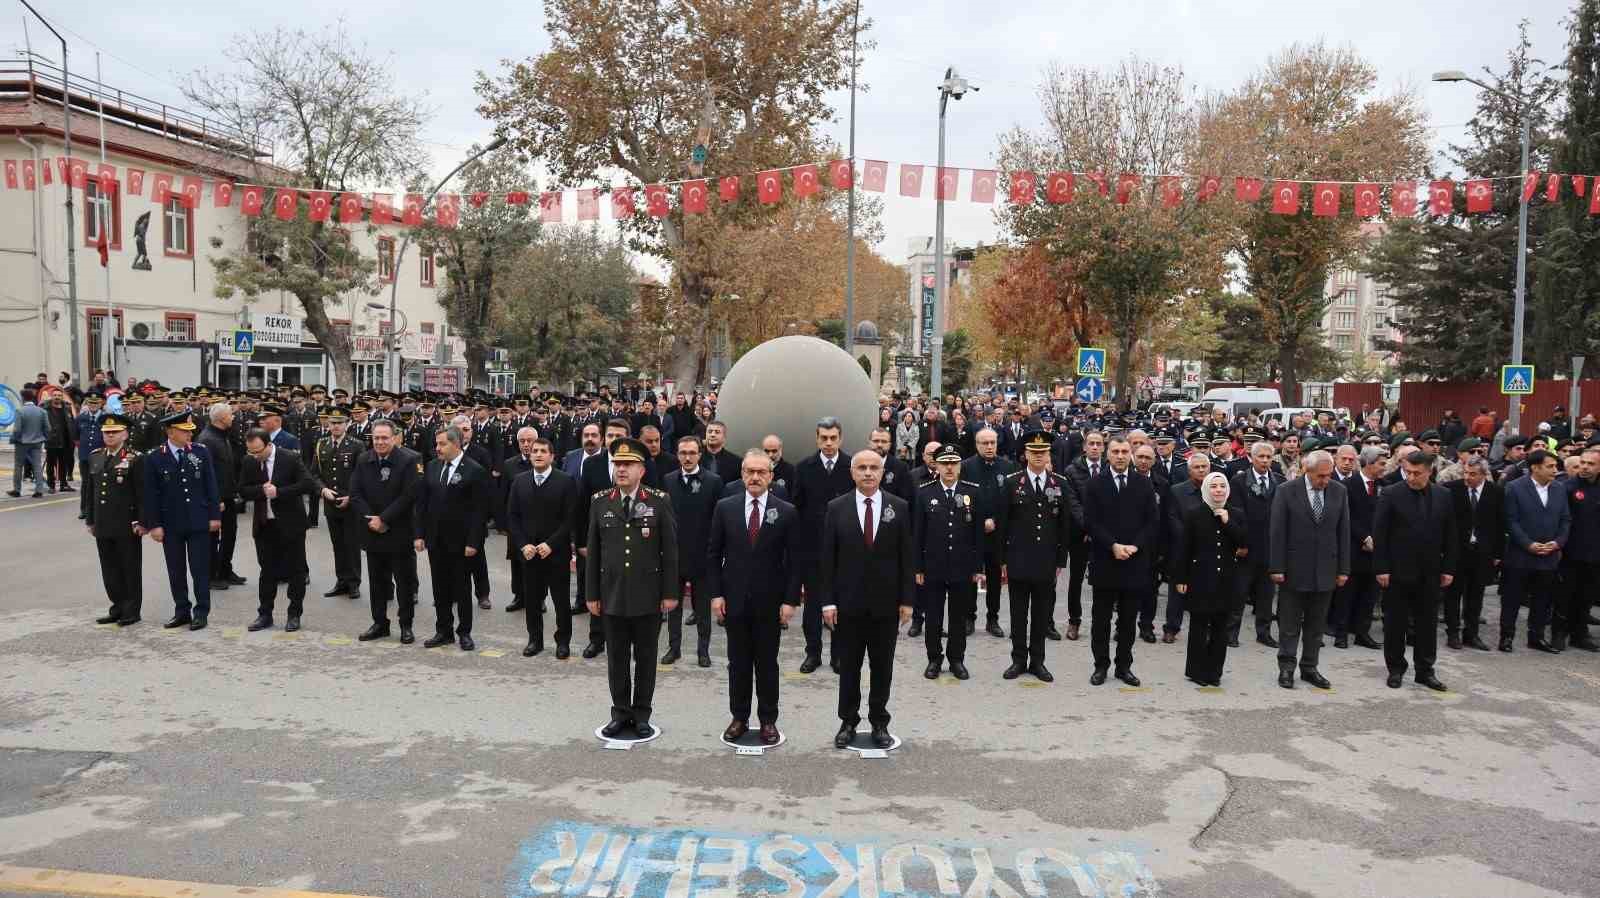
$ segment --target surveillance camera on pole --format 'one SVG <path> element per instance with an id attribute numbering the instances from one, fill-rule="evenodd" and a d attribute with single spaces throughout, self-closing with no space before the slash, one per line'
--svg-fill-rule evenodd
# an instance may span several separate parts
<path id="1" fill-rule="evenodd" d="M 944 194 L 937 182 L 945 167 L 946 110 L 949 98 L 960 100 L 968 90 L 975 92 L 979 89 L 958 74 L 954 67 L 949 67 L 940 86 L 938 156 L 936 172 L 935 296 L 932 314 L 934 333 L 931 351 L 928 391 L 930 397 L 942 397 L 942 350 L 943 328 L 942 323 L 947 277 L 944 264 Z"/>

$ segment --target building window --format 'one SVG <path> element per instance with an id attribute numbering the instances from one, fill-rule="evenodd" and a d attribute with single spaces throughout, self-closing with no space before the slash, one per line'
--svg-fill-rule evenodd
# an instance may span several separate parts
<path id="1" fill-rule="evenodd" d="M 1334 314 L 1333 319 L 1333 326 L 1338 329 L 1351 330 L 1355 328 L 1355 313 L 1347 311 L 1339 311 Z"/>
<path id="2" fill-rule="evenodd" d="M 434 332 L 434 322 L 421 322 L 419 326 L 419 332 L 424 335 L 432 335 Z"/>
<path id="3" fill-rule="evenodd" d="M 420 285 L 426 287 L 433 287 L 435 284 L 435 260 L 431 253 L 427 252 L 420 253 Z"/>
<path id="4" fill-rule="evenodd" d="M 1347 307 L 1352 307 L 1356 305 L 1356 294 L 1354 290 L 1344 290 L 1339 293 L 1336 301 L 1337 305 Z"/>
<path id="5" fill-rule="evenodd" d="M 163 208 L 163 241 L 165 255 L 189 258 L 193 258 L 193 238 L 194 232 L 193 211 L 186 206 L 183 197 L 169 197 Z"/>
<path id="6" fill-rule="evenodd" d="M 102 227 L 107 228 L 108 245 L 112 249 L 121 249 L 120 206 L 120 186 L 113 182 L 109 190 L 102 192 L 101 183 L 98 179 L 91 178 L 85 182 L 84 197 L 84 222 L 86 243 L 92 247 L 98 244 Z"/>
<path id="7" fill-rule="evenodd" d="M 172 340 L 194 341 L 196 337 L 196 316 L 191 313 L 182 313 L 167 312 L 164 314 L 167 339 Z"/>
<path id="8" fill-rule="evenodd" d="M 1334 348 L 1343 351 L 1349 351 L 1353 346 L 1353 337 L 1348 334 L 1340 334 L 1334 336 L 1333 341 Z"/>
<path id="9" fill-rule="evenodd" d="M 377 241 L 377 256 L 378 274 L 380 281 L 388 283 L 394 281 L 395 273 L 395 245 L 392 237 L 379 237 Z"/>

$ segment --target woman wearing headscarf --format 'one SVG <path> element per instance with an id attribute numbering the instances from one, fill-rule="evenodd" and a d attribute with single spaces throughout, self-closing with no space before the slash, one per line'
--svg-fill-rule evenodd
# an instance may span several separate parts
<path id="1" fill-rule="evenodd" d="M 1242 605 L 1234 587 L 1235 551 L 1248 545 L 1248 533 L 1241 514 L 1232 514 L 1227 506 L 1230 490 L 1228 479 L 1222 472 L 1211 472 L 1202 483 L 1200 492 L 1203 502 L 1188 509 L 1183 516 L 1183 546 L 1172 556 L 1170 576 L 1191 617 L 1185 672 L 1187 678 L 1202 686 L 1220 686 L 1229 637 L 1228 620 L 1236 605 Z"/>
<path id="2" fill-rule="evenodd" d="M 894 451 L 903 460 L 909 462 L 915 458 L 920 430 L 917 423 L 916 414 L 909 409 L 901 413 L 900 422 L 894 429 Z"/>

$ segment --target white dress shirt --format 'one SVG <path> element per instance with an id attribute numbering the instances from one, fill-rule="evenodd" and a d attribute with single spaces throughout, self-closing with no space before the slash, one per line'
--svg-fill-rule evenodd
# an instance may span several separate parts
<path id="1" fill-rule="evenodd" d="M 1542 506 L 1548 507 L 1549 501 L 1549 484 L 1545 484 L 1541 485 L 1537 480 L 1533 480 L 1534 488 Z"/>
<path id="2" fill-rule="evenodd" d="M 880 490 L 871 497 L 873 501 L 871 509 L 873 534 L 876 539 L 880 529 L 883 505 L 885 494 Z M 857 489 L 854 493 L 856 513 L 864 535 L 866 531 L 868 510 L 865 501 L 869 498 Z M 823 606 L 824 611 L 837 608 L 837 604 L 828 604 Z"/>
<path id="3" fill-rule="evenodd" d="M 269 441 L 268 444 L 268 454 L 263 464 L 265 469 L 267 483 L 271 483 L 275 463 L 276 445 Z M 267 518 L 272 521 L 275 517 L 270 500 L 265 498 L 261 499 L 266 503 L 267 513 Z"/>
<path id="4" fill-rule="evenodd" d="M 758 520 L 765 526 L 765 515 L 767 498 L 771 493 L 764 493 L 760 496 L 751 495 L 747 489 L 746 496 L 747 500 L 744 507 L 744 520 L 748 522 L 752 506 L 754 506 Z"/>

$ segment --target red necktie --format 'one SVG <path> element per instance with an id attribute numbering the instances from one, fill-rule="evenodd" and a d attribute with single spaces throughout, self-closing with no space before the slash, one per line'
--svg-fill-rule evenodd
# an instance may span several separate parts
<path id="1" fill-rule="evenodd" d="M 864 499 L 865 507 L 865 517 L 863 527 L 863 532 L 865 545 L 869 550 L 873 544 L 873 528 L 872 503 L 870 498 Z"/>
<path id="2" fill-rule="evenodd" d="M 757 541 L 760 527 L 759 505 L 759 501 L 752 501 L 750 514 L 748 524 L 748 536 L 751 547 L 755 546 Z"/>
<path id="3" fill-rule="evenodd" d="M 1368 495 L 1371 497 L 1375 495 L 1375 482 L 1367 479 L 1366 483 Z"/>

